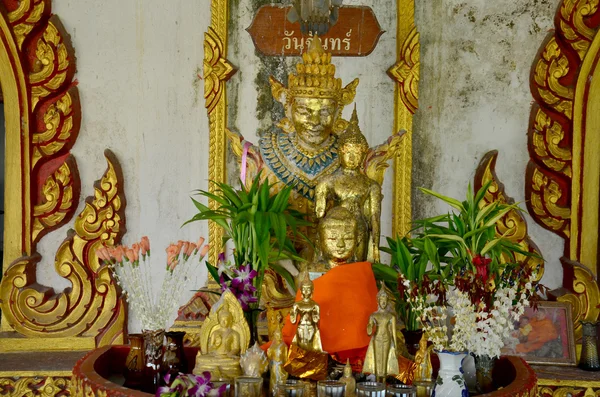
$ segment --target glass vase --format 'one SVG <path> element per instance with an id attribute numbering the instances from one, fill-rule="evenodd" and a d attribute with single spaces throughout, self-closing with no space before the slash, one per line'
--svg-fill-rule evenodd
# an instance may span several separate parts
<path id="1" fill-rule="evenodd" d="M 419 343 L 421 339 L 423 334 L 423 330 L 410 331 L 405 328 L 401 330 L 404 337 L 406 347 L 409 354 L 414 357 L 414 356 L 419 349 Z"/>
<path id="2" fill-rule="evenodd" d="M 142 386 L 144 382 L 144 366 L 145 362 L 144 353 L 144 340 L 142 334 L 128 334 L 130 349 L 126 358 L 124 376 L 125 378 L 124 387 L 128 388 L 137 389 L 139 390 Z"/>
<path id="3" fill-rule="evenodd" d="M 143 334 L 145 345 L 145 374 L 144 391 L 155 394 L 158 388 L 161 384 L 161 369 L 164 352 L 164 339 L 165 331 L 163 328 L 158 330 L 143 330 Z"/>
<path id="4" fill-rule="evenodd" d="M 257 342 L 260 344 L 258 333 L 258 319 L 260 314 L 262 310 L 251 306 L 249 309 L 244 311 L 244 315 L 249 327 L 250 331 L 250 346 L 254 346 L 255 342 Z"/>
<path id="5" fill-rule="evenodd" d="M 479 394 L 488 393 L 494 390 L 494 387 L 492 373 L 496 362 L 496 358 L 488 355 L 474 355 L 476 374 L 476 389 Z"/>
<path id="6" fill-rule="evenodd" d="M 463 376 L 462 363 L 467 353 L 443 351 L 436 351 L 440 362 L 440 366 L 434 389 L 434 393 L 436 397 L 468 397 L 469 395 Z"/>
<path id="7" fill-rule="evenodd" d="M 597 330 L 598 322 L 582 322 L 583 331 L 582 342 L 582 349 L 579 364 L 579 368 L 590 371 L 600 371 L 600 362 L 598 354 L 597 337 Z"/>
<path id="8" fill-rule="evenodd" d="M 187 361 L 185 356 L 183 343 L 184 343 L 185 332 L 175 331 L 165 332 L 166 340 L 166 345 L 162 367 L 163 375 L 171 374 L 170 379 L 171 383 L 179 373 L 187 373 Z"/>

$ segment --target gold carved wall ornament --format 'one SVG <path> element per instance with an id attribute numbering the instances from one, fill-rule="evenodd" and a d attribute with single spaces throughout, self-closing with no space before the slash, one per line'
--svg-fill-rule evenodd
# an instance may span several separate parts
<path id="1" fill-rule="evenodd" d="M 573 307 L 576 339 L 581 336 L 580 320 L 595 321 L 599 315 L 600 295 L 597 282 L 598 272 L 598 227 L 599 223 L 600 161 L 596 151 L 600 143 L 600 84 L 596 75 L 600 73 L 598 62 L 600 55 L 600 0 L 563 0 L 559 6 L 555 20 L 556 29 L 548 34 L 532 67 L 531 80 L 532 93 L 535 100 L 531 113 L 528 141 L 530 159 L 526 174 L 526 200 L 529 212 L 539 224 L 565 239 L 565 257 L 561 259 L 564 273 L 563 282 L 564 291 L 559 293 L 558 300 L 570 302 Z"/>
<path id="2" fill-rule="evenodd" d="M 17 378 L 0 378 L 0 396 L 13 397 L 53 397 L 57 396 L 66 397 L 70 395 L 69 387 L 70 383 L 69 378 L 59 377 L 21 377 Z"/>
<path id="3" fill-rule="evenodd" d="M 531 239 L 528 234 L 528 229 L 526 221 L 520 211 L 512 210 L 496 223 L 496 235 L 503 236 L 519 246 L 522 250 L 536 254 L 539 257 L 526 256 L 517 253 L 515 259 L 524 266 L 535 269 L 537 269 L 537 281 L 542 278 L 544 271 L 544 264 L 541 258 L 541 253 L 536 245 Z M 491 183 L 480 205 L 484 206 L 493 202 L 498 202 L 508 204 L 515 204 L 514 200 L 506 194 L 504 186 L 500 181 L 495 171 L 495 167 L 498 156 L 498 152 L 495 150 L 489 152 L 484 156 L 476 170 L 474 185 L 474 190 L 476 191 L 486 184 Z"/>
<path id="4" fill-rule="evenodd" d="M 85 208 L 77 218 L 65 241 L 56 249 L 55 268 L 59 275 L 71 283 L 72 287 L 57 294 L 36 277 L 37 264 L 43 260 L 36 250 L 37 243 L 47 234 L 71 221 L 80 200 L 80 182 L 76 159 L 69 153 L 78 136 L 81 122 L 81 109 L 75 80 L 76 60 L 70 38 L 57 15 L 51 15 L 51 0 L 0 0 L 0 75 L 4 101 L 6 146 L 5 235 L 3 277 L 0 286 L 0 303 L 2 310 L 0 325 L 0 351 L 89 349 L 101 345 L 122 341 L 126 319 L 124 303 L 107 268 L 98 263 L 94 250 L 101 244 L 112 245 L 124 234 L 124 210 L 123 181 L 118 162 L 110 152 L 105 152 L 109 166 L 102 179 L 95 184 L 95 196 L 87 199 Z"/>

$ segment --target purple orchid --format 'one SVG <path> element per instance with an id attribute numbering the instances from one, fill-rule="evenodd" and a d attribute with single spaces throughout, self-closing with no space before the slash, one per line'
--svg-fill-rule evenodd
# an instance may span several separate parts
<path id="1" fill-rule="evenodd" d="M 217 388 L 210 382 L 211 376 L 209 372 L 205 372 L 201 375 L 185 374 L 179 374 L 170 386 L 159 387 L 155 397 L 217 397 L 222 395 L 226 390 L 227 385 L 225 384 Z M 170 376 L 164 379 L 168 383 Z"/>
<path id="2" fill-rule="evenodd" d="M 231 282 L 232 286 L 236 288 L 241 284 L 251 282 L 258 274 L 255 269 L 254 271 L 249 264 L 245 264 L 247 265 L 243 265 L 238 269 L 233 269 L 235 276 Z"/>

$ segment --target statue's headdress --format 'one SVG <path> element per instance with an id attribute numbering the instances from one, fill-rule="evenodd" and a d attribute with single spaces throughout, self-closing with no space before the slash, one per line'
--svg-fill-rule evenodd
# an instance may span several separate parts
<path id="1" fill-rule="evenodd" d="M 303 271 L 300 277 L 300 283 L 299 288 L 301 289 L 304 285 L 308 285 L 314 288 L 314 284 L 313 282 L 310 278 L 309 272 L 305 270 L 306 271 Z"/>
<path id="2" fill-rule="evenodd" d="M 338 143 L 340 148 L 346 144 L 354 144 L 361 145 L 366 152 L 369 148 L 369 145 L 367 139 L 362 133 L 358 124 L 358 118 L 355 106 L 348 126 L 345 131 L 340 137 Z"/>
<path id="3" fill-rule="evenodd" d="M 382 284 L 382 285 L 377 295 L 377 299 L 381 298 L 379 297 L 384 297 L 389 298 L 388 293 L 386 291 L 385 284 Z"/>
<path id="4" fill-rule="evenodd" d="M 285 106 L 289 103 L 290 98 L 295 97 L 328 98 L 336 100 L 341 108 L 349 104 L 353 101 L 356 94 L 356 90 L 359 80 L 355 79 L 345 87 L 342 87 L 342 80 L 335 77 L 336 68 L 331 62 L 331 53 L 326 53 L 322 47 L 320 38 L 316 35 L 311 42 L 308 51 L 302 55 L 302 61 L 296 65 L 296 74 L 291 73 L 288 78 L 288 88 L 271 76 L 270 79 L 271 88 L 274 98 Z"/>

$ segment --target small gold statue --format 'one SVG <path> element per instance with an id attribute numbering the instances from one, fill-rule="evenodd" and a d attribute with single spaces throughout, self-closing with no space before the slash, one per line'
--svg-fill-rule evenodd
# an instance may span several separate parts
<path id="1" fill-rule="evenodd" d="M 250 332 L 241 307 L 236 297 L 229 291 L 225 291 L 217 303 L 212 306 L 209 315 L 203 323 L 200 332 L 200 351 L 196 357 L 196 363 L 193 373 L 200 374 L 205 371 L 214 372 L 220 372 L 224 378 L 231 379 L 242 374 L 240 366 L 240 355 L 247 350 L 250 337 Z"/>
<path id="2" fill-rule="evenodd" d="M 288 347 L 282 339 L 282 333 L 279 327 L 274 331 L 272 344 L 267 351 L 267 355 L 270 365 L 270 390 L 275 397 L 277 390 L 277 385 L 286 381 L 288 377 L 288 373 L 284 370 L 283 366 L 288 354 Z"/>
<path id="3" fill-rule="evenodd" d="M 304 273 L 304 277 L 300 285 L 300 289 L 302 297 L 300 301 L 294 303 L 290 312 L 290 320 L 292 324 L 299 323 L 294 337 L 292 343 L 306 351 L 323 352 L 321 341 L 319 328 L 320 312 L 319 306 L 312 298 L 314 286 L 307 273 Z"/>
<path id="4" fill-rule="evenodd" d="M 363 368 L 363 372 L 375 374 L 378 381 L 384 381 L 387 375 L 397 375 L 399 372 L 398 360 L 396 352 L 396 316 L 387 310 L 388 300 L 388 296 L 385 290 L 385 286 L 382 286 L 377 296 L 378 306 L 378 310 L 370 316 L 367 328 L 367 334 L 372 337 L 368 348 Z"/>
<path id="5" fill-rule="evenodd" d="M 290 320 L 292 324 L 298 324 L 292 343 L 290 347 L 284 369 L 291 375 L 304 379 L 321 380 L 327 377 L 328 354 L 323 351 L 319 332 L 320 310 L 319 306 L 312 298 L 314 285 L 310 279 L 308 272 L 304 272 L 304 276 L 299 288 L 300 288 L 302 299 L 294 303 L 290 312 Z"/>
<path id="6" fill-rule="evenodd" d="M 414 381 L 423 381 L 428 382 L 432 381 L 432 366 L 431 362 L 430 353 L 434 346 L 428 346 L 428 335 L 424 332 L 421 339 L 419 343 L 419 349 L 415 355 L 415 366 Z"/>
<path id="7" fill-rule="evenodd" d="M 257 377 L 261 377 L 267 371 L 268 367 L 268 361 L 266 356 L 264 352 L 256 342 L 252 347 L 247 350 L 240 358 L 240 364 L 242 368 L 244 376 Z"/>
<path id="8" fill-rule="evenodd" d="M 344 372 L 342 377 L 339 381 L 346 384 L 346 392 L 345 397 L 355 397 L 356 381 L 354 377 L 352 372 L 352 368 L 348 359 L 346 364 L 344 368 Z"/>
<path id="9" fill-rule="evenodd" d="M 355 107 L 349 125 L 345 132 L 338 140 L 341 166 L 337 171 L 330 175 L 325 177 L 317 184 L 315 194 L 315 210 L 317 218 L 323 218 L 328 208 L 341 206 L 349 210 L 357 221 L 358 239 L 355 254 L 357 262 L 363 261 L 378 262 L 380 258 L 379 249 L 380 224 L 382 195 L 379 183 L 365 175 L 363 168 L 369 149 L 368 142 L 360 130 Z"/>

